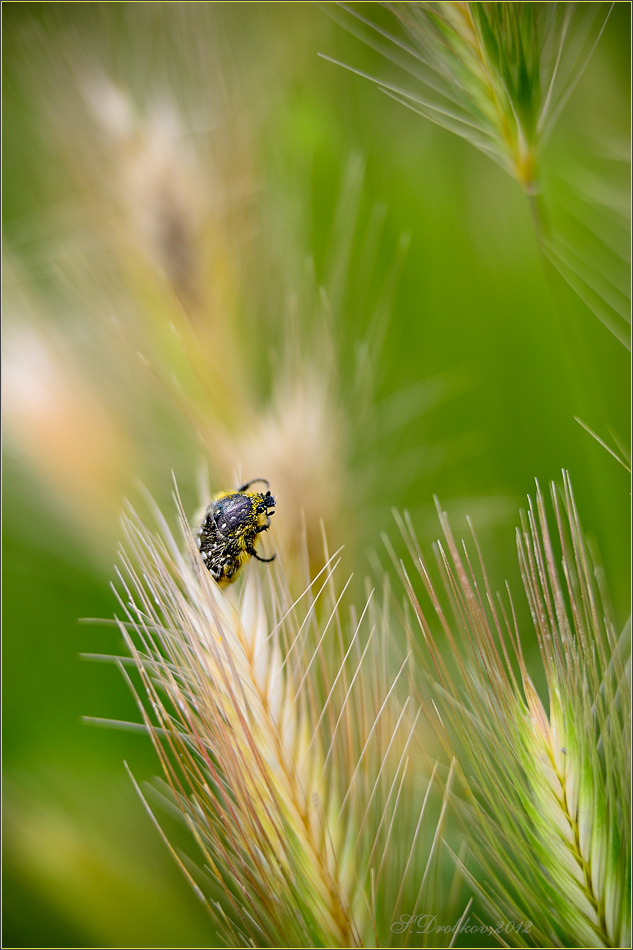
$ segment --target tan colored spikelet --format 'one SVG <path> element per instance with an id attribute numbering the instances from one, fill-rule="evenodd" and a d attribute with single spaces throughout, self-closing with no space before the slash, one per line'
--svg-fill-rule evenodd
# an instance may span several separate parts
<path id="1" fill-rule="evenodd" d="M 76 522 L 90 533 L 96 533 L 102 548 L 104 539 L 115 542 L 114 528 L 120 511 L 120 500 L 134 454 L 129 434 L 102 381 L 91 377 L 89 370 L 58 329 L 43 319 L 33 298 L 12 284 L 4 294 L 5 331 L 3 357 L 3 414 L 7 443 L 25 458 Z M 8 265 L 5 273 L 13 272 Z"/>
<path id="2" fill-rule="evenodd" d="M 519 632 L 514 605 L 507 605 L 490 589 L 482 560 L 471 562 L 466 546 L 457 547 L 445 515 L 441 515 L 447 548 L 437 550 L 453 610 L 446 611 L 410 529 L 402 525 L 452 654 L 441 649 L 429 617 L 406 576 L 407 586 L 433 662 L 433 675 L 438 681 L 437 704 L 440 732 L 458 760 L 466 795 L 460 809 L 478 871 L 466 871 L 494 919 L 510 922 L 529 921 L 529 936 L 543 946 L 626 947 L 630 938 L 630 680 L 626 661 L 626 633 L 618 640 L 584 540 L 568 476 L 564 474 L 563 489 L 551 488 L 557 537 L 552 536 L 541 490 L 526 512 L 518 539 L 519 558 L 547 687 L 547 703 L 537 693 L 522 651 L 526 631 Z M 512 941 L 525 946 L 521 932 L 513 932 Z"/>
<path id="3" fill-rule="evenodd" d="M 133 512 L 128 518 L 118 590 L 125 617 L 118 623 L 141 676 L 142 688 L 134 690 L 143 720 L 161 761 L 172 800 L 178 804 L 211 876 L 204 878 L 177 858 L 184 872 L 206 902 L 227 942 L 241 946 L 363 946 L 379 924 L 375 903 L 380 900 L 381 914 L 395 914 L 407 886 L 422 894 L 419 873 L 427 880 L 429 856 L 416 848 L 431 786 L 421 802 L 415 799 L 412 783 L 425 780 L 407 764 L 418 717 L 399 699 L 397 687 L 408 660 L 405 656 L 393 676 L 380 657 L 385 647 L 374 634 L 379 615 L 369 601 L 359 616 L 351 611 L 351 635 L 344 631 L 341 604 L 347 586 L 337 593 L 332 574 L 338 558 L 331 558 L 297 599 L 290 598 L 279 560 L 272 566 L 249 563 L 240 582 L 225 591 L 218 587 L 199 556 L 193 536 L 180 508 L 184 555 L 159 512 L 160 536 L 153 535 Z M 408 855 L 397 848 L 391 859 L 389 844 L 398 826 L 412 833 Z M 370 893 L 371 882 L 381 882 L 381 894 Z"/>

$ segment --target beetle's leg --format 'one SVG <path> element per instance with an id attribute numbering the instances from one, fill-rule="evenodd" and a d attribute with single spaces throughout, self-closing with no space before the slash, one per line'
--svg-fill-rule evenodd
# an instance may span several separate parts
<path id="1" fill-rule="evenodd" d="M 258 560 L 264 562 L 270 562 L 275 560 L 276 556 L 274 553 L 272 557 L 266 558 L 262 557 L 258 555 L 252 543 L 246 547 L 247 552 Z"/>
<path id="2" fill-rule="evenodd" d="M 270 488 L 270 485 L 267 479 L 261 478 L 255 478 L 246 483 L 238 488 L 238 492 L 242 492 L 247 490 L 251 485 L 257 482 L 261 482 L 267 485 L 268 488 Z"/>

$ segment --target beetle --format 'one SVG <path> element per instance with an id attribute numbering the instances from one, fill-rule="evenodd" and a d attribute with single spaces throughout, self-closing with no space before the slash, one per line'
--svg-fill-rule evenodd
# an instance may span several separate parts
<path id="1" fill-rule="evenodd" d="M 254 550 L 258 535 L 270 528 L 270 518 L 274 513 L 276 501 L 270 490 L 267 479 L 257 478 L 246 483 L 236 490 L 221 491 L 215 495 L 205 513 L 197 535 L 197 545 L 206 567 L 222 587 L 236 580 L 241 567 L 252 557 L 263 562 L 272 562 L 276 555 L 268 558 L 262 557 Z M 264 483 L 268 490 L 264 493 L 247 491 L 256 482 Z"/>

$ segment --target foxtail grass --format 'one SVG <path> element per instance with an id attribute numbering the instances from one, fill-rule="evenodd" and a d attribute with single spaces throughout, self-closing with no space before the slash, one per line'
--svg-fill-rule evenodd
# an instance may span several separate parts
<path id="1" fill-rule="evenodd" d="M 183 551 L 158 511 L 159 532 L 154 535 L 132 511 L 127 518 L 117 592 L 123 612 L 118 623 L 140 678 L 121 664 L 163 768 L 165 782 L 159 799 L 179 810 L 197 848 L 192 860 L 173 854 L 213 917 L 220 940 L 230 946 L 327 946 L 350 947 L 392 943 L 391 923 L 428 896 L 434 880 L 429 872 L 439 845 L 447 804 L 439 802 L 431 768 L 415 766 L 414 752 L 420 741 L 419 715 L 402 689 L 409 656 L 390 659 L 387 616 L 370 595 L 361 613 L 344 609 L 347 584 L 338 589 L 334 575 L 340 556 L 326 554 L 326 564 L 298 598 L 291 597 L 278 563 L 262 572 L 254 561 L 245 568 L 245 579 L 225 592 L 218 587 L 201 560 L 183 510 L 179 507 Z M 148 796 L 141 792 L 152 819 L 161 827 Z"/>
<path id="2" fill-rule="evenodd" d="M 544 146 L 578 84 L 600 40 L 614 5 L 608 3 L 456 2 L 449 0 L 381 4 L 391 15 L 390 26 L 381 26 L 370 12 L 366 18 L 358 9 L 339 4 L 345 26 L 397 67 L 396 79 L 367 76 L 392 98 L 473 145 L 509 173 L 527 193 L 540 245 L 549 262 L 613 335 L 630 350 L 630 167 L 629 130 L 608 132 L 600 142 L 591 142 L 584 127 L 582 146 L 568 159 L 567 166 L 583 161 L 574 183 L 563 183 L 562 190 L 573 194 L 553 202 L 549 185 L 545 194 L 541 167 Z M 607 166 L 598 176 L 590 170 L 591 152 L 607 152 Z M 620 184 L 614 184 L 613 169 L 620 164 L 624 170 Z M 605 147 L 604 138 L 616 143 Z"/>
<path id="3" fill-rule="evenodd" d="M 197 848 L 198 856 L 183 858 L 166 840 L 182 870 L 212 914 L 220 940 L 230 946 L 341 946 L 394 945 L 413 936 L 401 922 L 447 909 L 432 888 L 441 840 L 453 850 L 445 822 L 452 801 L 462 828 L 466 849 L 453 857 L 484 908 L 483 925 L 503 943 L 516 946 L 626 947 L 630 936 L 630 705 L 629 626 L 617 636 L 601 572 L 590 558 L 567 474 L 560 492 L 552 485 L 554 533 L 540 488 L 517 532 L 518 555 L 540 663 L 534 664 L 513 598 L 493 594 L 475 539 L 476 558 L 456 542 L 444 513 L 440 513 L 445 540 L 436 550 L 446 589 L 443 595 L 433 583 L 409 519 L 399 522 L 426 590 L 427 602 L 419 597 L 404 565 L 400 567 L 423 639 L 416 657 L 414 629 L 409 626 L 408 651 L 400 657 L 391 629 L 388 593 L 379 607 L 371 591 L 361 614 L 343 609 L 346 590 L 335 583 L 338 555 L 326 556 L 324 569 L 293 599 L 278 564 L 261 575 L 258 564 L 247 566 L 243 583 L 221 592 L 205 568 L 179 501 L 181 541 L 176 540 L 157 510 L 158 534 L 129 512 L 117 591 L 124 614 L 118 622 L 140 680 L 121 663 L 166 776 L 158 801 L 178 808 Z M 444 798 L 439 815 L 431 803 L 439 766 L 426 768 L 434 741 L 419 725 L 423 708 L 448 756 Z M 154 822 L 161 828 L 149 795 L 137 787 Z"/>
<path id="4" fill-rule="evenodd" d="M 603 11 L 592 10 L 578 11 L 576 4 L 439 2 L 388 3 L 381 4 L 394 15 L 392 33 L 355 10 L 340 3 L 349 16 L 345 24 L 397 65 L 403 74 L 413 77 L 403 85 L 371 77 L 390 96 L 473 144 L 509 172 L 530 193 L 537 187 L 538 152 L 582 74 L 606 20 Z M 599 18 L 598 37 L 593 27 Z"/>
<path id="5" fill-rule="evenodd" d="M 631 708 L 629 647 L 630 623 L 619 637 L 608 611 L 601 571 L 593 563 L 582 532 L 569 478 L 565 473 L 561 492 L 552 486 L 554 533 L 551 529 L 544 496 L 538 487 L 516 534 L 523 582 L 538 646 L 539 665 L 533 669 L 526 651 L 527 632 L 520 629 L 512 598 L 493 594 L 475 539 L 474 556 L 453 537 L 446 515 L 439 512 L 445 540 L 435 548 L 445 587 L 444 594 L 435 586 L 409 521 L 400 522 L 429 601 L 420 599 L 406 571 L 403 575 L 428 654 L 427 667 L 437 728 L 451 756 L 456 756 L 461 788 L 458 807 L 473 860 L 466 872 L 492 919 L 500 921 L 502 939 L 519 946 L 630 947 L 631 828 L 630 741 Z"/>

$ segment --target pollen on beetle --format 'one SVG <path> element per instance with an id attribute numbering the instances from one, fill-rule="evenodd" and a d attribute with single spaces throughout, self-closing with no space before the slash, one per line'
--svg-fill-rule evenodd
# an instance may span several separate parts
<path id="1" fill-rule="evenodd" d="M 223 491 L 216 495 L 205 513 L 203 521 L 197 533 L 198 548 L 207 568 L 217 582 L 223 585 L 230 583 L 236 578 L 242 566 L 252 557 L 262 561 L 272 561 L 275 557 L 263 558 L 254 550 L 258 536 L 270 527 L 270 516 L 275 513 L 275 500 L 269 489 L 265 493 L 248 491 L 252 481 L 235 491 Z M 263 481 L 268 485 L 266 479 L 257 479 L 253 481 Z"/>

